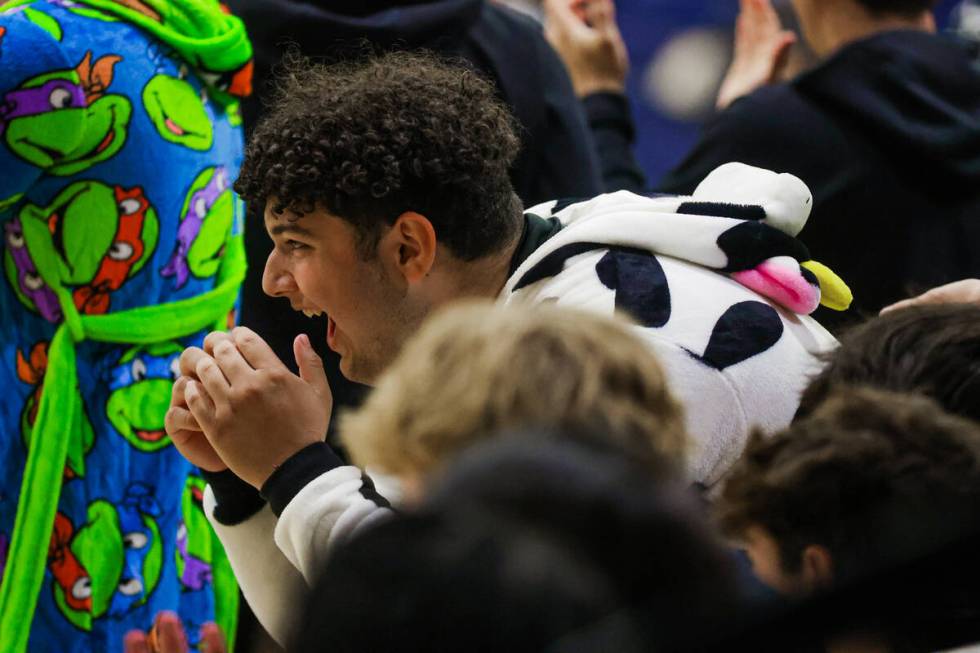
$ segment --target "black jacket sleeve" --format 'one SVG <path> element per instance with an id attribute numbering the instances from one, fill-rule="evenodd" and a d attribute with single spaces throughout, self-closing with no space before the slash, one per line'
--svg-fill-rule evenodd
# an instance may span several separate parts
<path id="1" fill-rule="evenodd" d="M 627 96 L 619 93 L 603 92 L 589 95 L 583 98 L 582 102 L 598 154 L 605 193 L 623 189 L 640 194 L 647 190 L 647 180 L 634 155 L 635 128 Z"/>

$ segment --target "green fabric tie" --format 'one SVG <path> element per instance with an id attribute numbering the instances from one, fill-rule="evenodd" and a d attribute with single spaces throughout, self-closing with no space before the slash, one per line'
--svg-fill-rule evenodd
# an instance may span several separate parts
<path id="1" fill-rule="evenodd" d="M 130 6 L 114 0 L 75 0 L 78 4 L 98 10 L 107 15 L 137 26 L 172 48 L 186 61 L 200 72 L 231 73 L 240 70 L 250 63 L 253 51 L 243 21 L 224 11 L 216 0 L 134 0 Z M 12 0 L 2 5 L 4 10 L 33 3 L 38 0 Z M 225 102 L 232 101 L 228 95 L 219 91 L 212 96 Z M 131 7 L 143 7 L 142 11 Z"/>
<path id="2" fill-rule="evenodd" d="M 49 360 L 37 416 L 32 432 L 6 568 L 0 590 L 0 650 L 4 653 L 22 653 L 26 650 L 34 612 L 44 576 L 71 433 L 76 432 L 82 409 L 76 367 L 76 345 L 86 340 L 123 344 L 150 344 L 182 338 L 208 328 L 225 329 L 227 314 L 233 309 L 246 269 L 243 236 L 234 236 L 230 242 L 213 291 L 185 300 L 102 315 L 78 315 L 70 291 L 58 284 L 54 286 L 66 319 L 54 335 L 48 352 Z M 214 583 L 216 594 L 237 593 L 227 560 L 215 560 L 214 565 Z M 218 616 L 219 625 L 230 639 L 233 635 L 237 605 L 227 604 Z M 216 559 L 225 557 L 220 545 L 216 550 Z"/>

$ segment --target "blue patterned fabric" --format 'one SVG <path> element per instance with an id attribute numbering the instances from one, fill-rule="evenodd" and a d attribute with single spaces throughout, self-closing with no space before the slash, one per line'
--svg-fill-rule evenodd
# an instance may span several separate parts
<path id="1" fill-rule="evenodd" d="M 104 315 L 192 298 L 215 288 L 224 252 L 241 227 L 242 206 L 230 187 L 243 158 L 242 136 L 236 103 L 217 103 L 197 72 L 163 43 L 119 17 L 65 0 L 40 1 L 0 11 L 0 222 L 4 238 L 0 282 L 0 569 L 21 563 L 8 556 L 30 438 L 44 386 L 48 347 L 64 316 L 49 282 L 58 277 L 81 315 Z M 196 642 L 196 626 L 215 619 L 216 598 L 212 580 L 213 537 L 199 508 L 202 484 L 162 430 L 179 351 L 202 340 L 203 332 L 138 346 L 84 341 L 77 345 L 77 374 L 84 415 L 73 428 L 50 547 L 35 554 L 48 558 L 29 641 L 30 652 L 121 652 L 124 633 L 133 628 L 148 629 L 157 611 L 177 610 Z"/>

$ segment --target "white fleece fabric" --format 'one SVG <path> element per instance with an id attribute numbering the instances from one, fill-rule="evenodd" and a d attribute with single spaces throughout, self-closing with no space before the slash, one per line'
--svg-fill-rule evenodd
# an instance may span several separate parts
<path id="1" fill-rule="evenodd" d="M 204 511 L 223 545 L 242 592 L 257 619 L 278 644 L 286 646 L 300 612 L 297 607 L 316 579 L 326 557 L 333 547 L 392 514 L 390 509 L 380 506 L 362 496 L 363 476 L 361 470 L 350 465 L 329 470 L 304 487 L 291 501 L 278 520 L 268 505 L 244 522 L 231 526 L 220 523 L 214 517 L 216 501 L 209 485 L 204 493 Z"/>
<path id="2" fill-rule="evenodd" d="M 556 209 L 553 201 L 528 210 L 541 218 L 558 218 L 564 227 L 526 259 L 506 283 L 501 300 L 512 305 L 546 302 L 607 314 L 623 309 L 623 294 L 664 305 L 655 325 L 639 325 L 636 332 L 653 348 L 664 367 L 670 388 L 684 406 L 688 429 L 696 444 L 689 458 L 689 478 L 711 488 L 738 458 L 753 426 L 770 432 L 790 424 L 803 389 L 819 368 L 817 355 L 837 345 L 835 339 L 812 318 L 792 313 L 733 280 L 726 272 L 736 257 L 754 252 L 724 250 L 718 240 L 733 230 L 757 227 L 750 220 L 728 217 L 751 205 L 766 215 L 760 241 L 752 240 L 742 250 L 758 247 L 757 258 L 769 258 L 767 248 L 780 246 L 779 237 L 768 243 L 769 228 L 791 237 L 805 225 L 812 203 L 808 188 L 796 177 L 733 163 L 716 170 L 691 197 L 646 198 L 622 191 Z M 556 274 L 522 285 L 547 258 L 579 243 L 594 243 L 598 248 L 567 258 Z M 603 265 L 617 272 L 613 289 L 599 271 Z M 726 203 L 720 190 L 730 176 L 734 200 Z M 717 215 L 677 213 L 686 205 Z"/>

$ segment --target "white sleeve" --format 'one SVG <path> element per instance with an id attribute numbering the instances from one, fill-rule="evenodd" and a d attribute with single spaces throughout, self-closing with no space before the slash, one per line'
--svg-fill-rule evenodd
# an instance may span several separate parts
<path id="1" fill-rule="evenodd" d="M 282 512 L 275 528 L 275 542 L 282 553 L 303 576 L 309 584 L 315 582 L 329 554 L 338 543 L 343 543 L 364 529 L 390 516 L 392 512 L 385 501 L 380 499 L 359 468 L 345 466 L 332 469 L 316 478 L 296 494 Z"/>
<path id="2" fill-rule="evenodd" d="M 268 505 L 248 519 L 233 526 L 223 525 L 214 518 L 216 502 L 212 489 L 208 485 L 204 495 L 204 510 L 222 544 L 243 594 L 258 620 L 270 635 L 281 645 L 285 645 L 300 613 L 295 607 L 300 604 L 298 600 L 307 590 L 303 577 L 284 555 L 275 544 L 273 536 L 277 520 Z"/>

